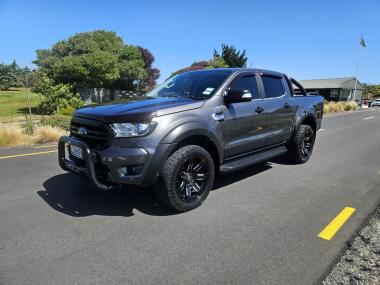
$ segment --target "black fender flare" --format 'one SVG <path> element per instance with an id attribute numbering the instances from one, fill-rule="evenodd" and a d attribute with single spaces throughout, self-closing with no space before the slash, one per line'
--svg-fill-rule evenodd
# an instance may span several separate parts
<path id="1" fill-rule="evenodd" d="M 218 152 L 219 160 L 223 160 L 223 148 L 220 142 L 222 138 L 218 138 L 216 129 L 212 126 L 206 123 L 199 121 L 190 121 L 192 122 L 187 122 L 175 127 L 162 139 L 161 143 L 168 144 L 172 144 L 171 150 L 174 149 L 180 143 L 184 140 L 193 136 L 202 136 L 206 138 L 212 142 L 215 146 Z"/>
<path id="2" fill-rule="evenodd" d="M 317 119 L 315 114 L 313 110 L 311 108 L 311 110 L 304 107 L 302 107 L 297 110 L 296 115 L 294 127 L 293 137 L 297 132 L 300 126 L 305 122 L 307 122 L 310 126 L 310 122 L 315 132 L 317 131 Z"/>

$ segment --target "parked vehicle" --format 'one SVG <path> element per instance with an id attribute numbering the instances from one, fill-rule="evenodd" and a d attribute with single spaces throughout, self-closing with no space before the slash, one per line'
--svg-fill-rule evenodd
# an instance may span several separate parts
<path id="1" fill-rule="evenodd" d="M 372 105 L 373 106 L 380 106 L 380 99 L 374 99 Z"/>
<path id="2" fill-rule="evenodd" d="M 309 159 L 313 149 L 316 133 L 320 126 L 323 113 L 323 98 L 319 96 L 308 96 L 303 87 L 295 80 L 281 73 L 271 71 L 251 69 L 210 69 L 183 73 L 170 79 L 140 99 L 129 103 L 118 103 L 110 105 L 84 107 L 76 111 L 72 120 L 70 136 L 61 137 L 59 144 L 59 162 L 62 169 L 82 174 L 98 189 L 105 191 L 131 184 L 143 186 L 153 185 L 160 201 L 171 208 L 181 212 L 188 211 L 201 205 L 210 192 L 216 174 L 235 171 L 250 165 L 285 154 L 295 163 L 305 163 Z M 301 91 L 301 95 L 294 95 L 293 84 Z"/>

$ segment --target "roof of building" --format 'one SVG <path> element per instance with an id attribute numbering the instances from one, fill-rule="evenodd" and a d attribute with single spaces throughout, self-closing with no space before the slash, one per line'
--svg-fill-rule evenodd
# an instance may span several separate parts
<path id="1" fill-rule="evenodd" d="M 337 88 L 337 89 L 341 88 L 354 89 L 355 81 L 355 77 L 346 77 L 342 78 L 336 78 L 324 79 L 304 80 L 300 80 L 300 82 L 305 89 L 333 89 Z M 358 80 L 357 85 L 357 89 L 362 89 L 362 86 Z"/>

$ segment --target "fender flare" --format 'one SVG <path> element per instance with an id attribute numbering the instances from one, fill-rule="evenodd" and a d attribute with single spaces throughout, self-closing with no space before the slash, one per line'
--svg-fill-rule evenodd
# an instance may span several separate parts
<path id="1" fill-rule="evenodd" d="M 184 140 L 192 136 L 202 136 L 206 138 L 212 142 L 215 146 L 218 152 L 219 160 L 223 160 L 223 148 L 220 142 L 222 140 L 218 136 L 216 131 L 214 127 L 205 123 L 198 121 L 190 121 L 192 122 L 187 122 L 175 127 L 162 139 L 161 143 L 174 145 L 169 149 L 175 149 L 176 146 Z"/>

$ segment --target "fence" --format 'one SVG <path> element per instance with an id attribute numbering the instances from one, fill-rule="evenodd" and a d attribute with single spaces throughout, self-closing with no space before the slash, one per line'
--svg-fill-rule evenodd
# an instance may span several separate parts
<path id="1" fill-rule="evenodd" d="M 86 104 L 97 103 L 102 103 L 114 101 L 122 99 L 131 99 L 135 97 L 141 96 L 146 93 L 142 91 L 132 91 L 120 90 L 100 88 L 79 88 L 77 91 L 80 95 L 81 100 L 85 102 Z"/>

